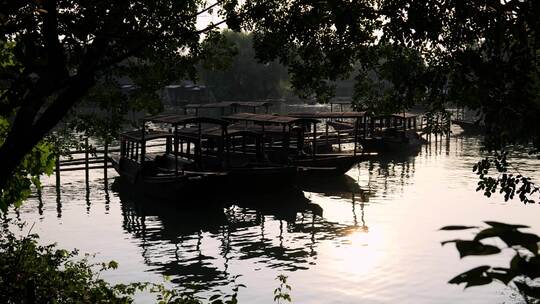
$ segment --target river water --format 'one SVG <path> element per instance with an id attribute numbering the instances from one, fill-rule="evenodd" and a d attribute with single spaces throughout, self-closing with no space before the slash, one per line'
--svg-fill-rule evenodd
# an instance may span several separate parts
<path id="1" fill-rule="evenodd" d="M 417 156 L 378 159 L 360 164 L 341 178 L 312 181 L 297 189 L 228 199 L 228 205 L 223 208 L 208 208 L 202 199 L 199 208 L 183 209 L 181 200 L 175 205 L 133 197 L 124 189 L 117 190 L 114 170 L 109 170 L 105 181 L 103 170 L 92 170 L 87 184 L 83 172 L 63 172 L 59 198 L 54 183 L 54 176 L 44 179 L 45 185 L 40 195 L 35 195 L 11 215 L 29 223 L 21 232 L 25 233 L 32 224 L 44 243 L 56 242 L 64 249 L 78 248 L 81 252 L 96 253 L 95 261 L 114 260 L 120 263 L 119 269 L 105 273 L 105 278 L 112 282 L 149 281 L 162 283 L 164 275 L 170 278 L 169 287 L 196 288 L 202 296 L 221 291 L 229 294 L 235 283 L 248 286 L 239 290 L 239 303 L 273 303 L 273 289 L 280 285 L 275 276 L 283 273 L 292 287 L 291 296 L 294 303 L 517 303 L 519 299 L 512 290 L 499 284 L 467 289 L 445 283 L 460 272 L 485 264 L 505 266 L 511 253 L 490 257 L 467 257 L 460 260 L 453 245 L 441 246 L 440 241 L 471 236 L 471 232 L 445 232 L 437 230 L 444 225 L 482 225 L 482 221 L 490 220 L 531 225 L 531 231 L 540 232 L 540 206 L 504 201 L 499 195 L 489 199 L 475 191 L 477 180 L 471 168 L 480 157 L 478 138 L 453 135 L 450 140 L 426 145 Z M 540 161 L 522 155 L 515 160 L 521 170 L 535 177 L 540 166 Z M 142 293 L 137 299 L 142 303 L 150 302 L 153 298 Z"/>

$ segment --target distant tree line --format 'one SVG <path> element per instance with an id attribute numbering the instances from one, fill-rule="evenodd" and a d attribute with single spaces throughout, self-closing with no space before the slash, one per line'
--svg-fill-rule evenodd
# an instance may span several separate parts
<path id="1" fill-rule="evenodd" d="M 199 67 L 200 82 L 206 85 L 211 91 L 218 101 L 231 100 L 255 100 L 275 98 L 282 98 L 289 94 L 291 90 L 287 69 L 285 66 L 276 61 L 272 61 L 267 63 L 262 63 L 258 61 L 253 45 L 253 34 L 242 32 L 234 32 L 226 29 L 222 34 L 226 42 L 231 44 L 237 53 L 231 58 L 227 58 L 225 66 L 216 66 L 215 62 L 203 62 Z"/>

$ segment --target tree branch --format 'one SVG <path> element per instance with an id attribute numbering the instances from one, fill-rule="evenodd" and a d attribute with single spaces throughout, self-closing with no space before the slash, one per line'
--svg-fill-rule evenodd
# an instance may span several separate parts
<path id="1" fill-rule="evenodd" d="M 97 70 L 102 70 L 119 63 L 136 54 L 145 48 L 159 40 L 165 38 L 181 38 L 184 33 L 180 35 L 174 34 L 167 36 L 163 36 L 163 32 L 162 32 L 152 37 L 149 37 L 149 39 L 140 43 L 136 46 L 125 53 L 109 60 L 101 64 L 97 68 Z M 211 24 L 205 28 L 189 33 L 191 35 L 200 35 L 205 33 L 216 28 L 225 23 L 231 20 L 230 16 L 216 23 Z M 250 9 L 237 15 L 237 17 L 241 17 L 246 15 L 250 12 L 259 6 L 255 6 Z M 269 0 L 260 4 L 261 6 L 271 1 Z M 212 6 L 216 6 L 219 1 L 212 5 Z M 208 10 L 209 8 L 205 9 Z"/>

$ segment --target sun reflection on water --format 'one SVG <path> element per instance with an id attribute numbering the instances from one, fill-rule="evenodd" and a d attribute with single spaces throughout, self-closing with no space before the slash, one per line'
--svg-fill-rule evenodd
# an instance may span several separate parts
<path id="1" fill-rule="evenodd" d="M 382 249 L 384 241 L 384 234 L 379 230 L 373 230 L 363 226 L 358 226 L 351 229 L 343 238 L 342 243 L 345 245 L 339 246 L 334 246 L 329 254 L 334 256 L 340 261 L 334 265 L 339 267 L 338 271 L 346 274 L 351 277 L 362 277 L 372 272 L 377 266 L 381 264 L 386 254 Z"/>

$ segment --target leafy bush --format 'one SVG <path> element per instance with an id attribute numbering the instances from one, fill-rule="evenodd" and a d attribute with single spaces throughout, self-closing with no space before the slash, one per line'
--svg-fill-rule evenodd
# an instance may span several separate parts
<path id="1" fill-rule="evenodd" d="M 280 283 L 280 284 L 274 291 L 274 302 L 276 302 L 279 304 L 283 303 L 282 302 L 282 301 L 286 301 L 290 303 L 292 300 L 289 293 L 291 291 L 291 287 L 287 282 L 288 277 L 284 275 L 280 274 L 276 278 Z"/>
<path id="2" fill-rule="evenodd" d="M 7 303 L 128 303 L 133 302 L 129 296 L 137 285 L 128 287 L 124 285 L 110 285 L 103 280 L 99 278 L 99 273 L 104 270 L 117 268 L 117 264 L 113 262 L 101 264 L 94 264 L 90 263 L 87 256 L 77 261 L 72 260 L 79 253 L 75 250 L 71 251 L 59 249 L 54 245 L 42 246 L 37 243 L 38 235 L 32 234 L 19 238 L 4 228 L 0 235 L 0 302 Z"/>
<path id="3" fill-rule="evenodd" d="M 37 234 L 30 234 L 20 237 L 15 236 L 8 228 L 10 222 L 0 216 L 0 220 L 5 220 L 0 230 L 0 303 L 133 303 L 135 293 L 146 291 L 155 295 L 157 304 L 200 304 L 204 303 L 215 304 L 238 304 L 237 296 L 240 287 L 246 287 L 241 284 L 235 284 L 230 295 L 215 294 L 206 299 L 197 296 L 192 293 L 169 289 L 162 284 L 143 282 L 138 282 L 127 284 L 111 284 L 100 278 L 101 272 L 117 268 L 118 264 L 113 261 L 106 263 L 95 263 L 91 262 L 92 255 L 85 254 L 83 258 L 79 258 L 79 252 L 75 250 L 69 251 L 57 248 L 56 244 L 43 246 L 38 244 L 39 238 Z M 280 274 L 277 278 L 280 282 L 280 286 L 274 290 L 274 302 L 292 301 L 288 292 L 292 289 L 287 283 L 287 277 Z M 23 223 L 18 226 L 23 227 Z"/>
<path id="4" fill-rule="evenodd" d="M 55 244 L 44 246 L 38 244 L 38 236 L 32 233 L 19 238 L 9 231 L 7 221 L 0 230 L 0 303 L 133 303 L 135 292 L 148 291 L 156 295 L 156 303 L 187 304 L 200 304 L 204 300 L 189 294 L 167 289 L 163 284 L 140 282 L 125 284 L 111 284 L 100 278 L 100 274 L 105 270 L 116 269 L 118 265 L 113 261 L 106 263 L 95 263 L 89 262 L 92 256 L 87 254 L 82 258 L 78 258 L 79 254 L 77 250 L 69 251 L 57 248 Z M 215 295 L 209 298 L 209 304 L 237 304 L 237 295 L 239 284 L 233 288 L 234 294 L 225 296 Z"/>

